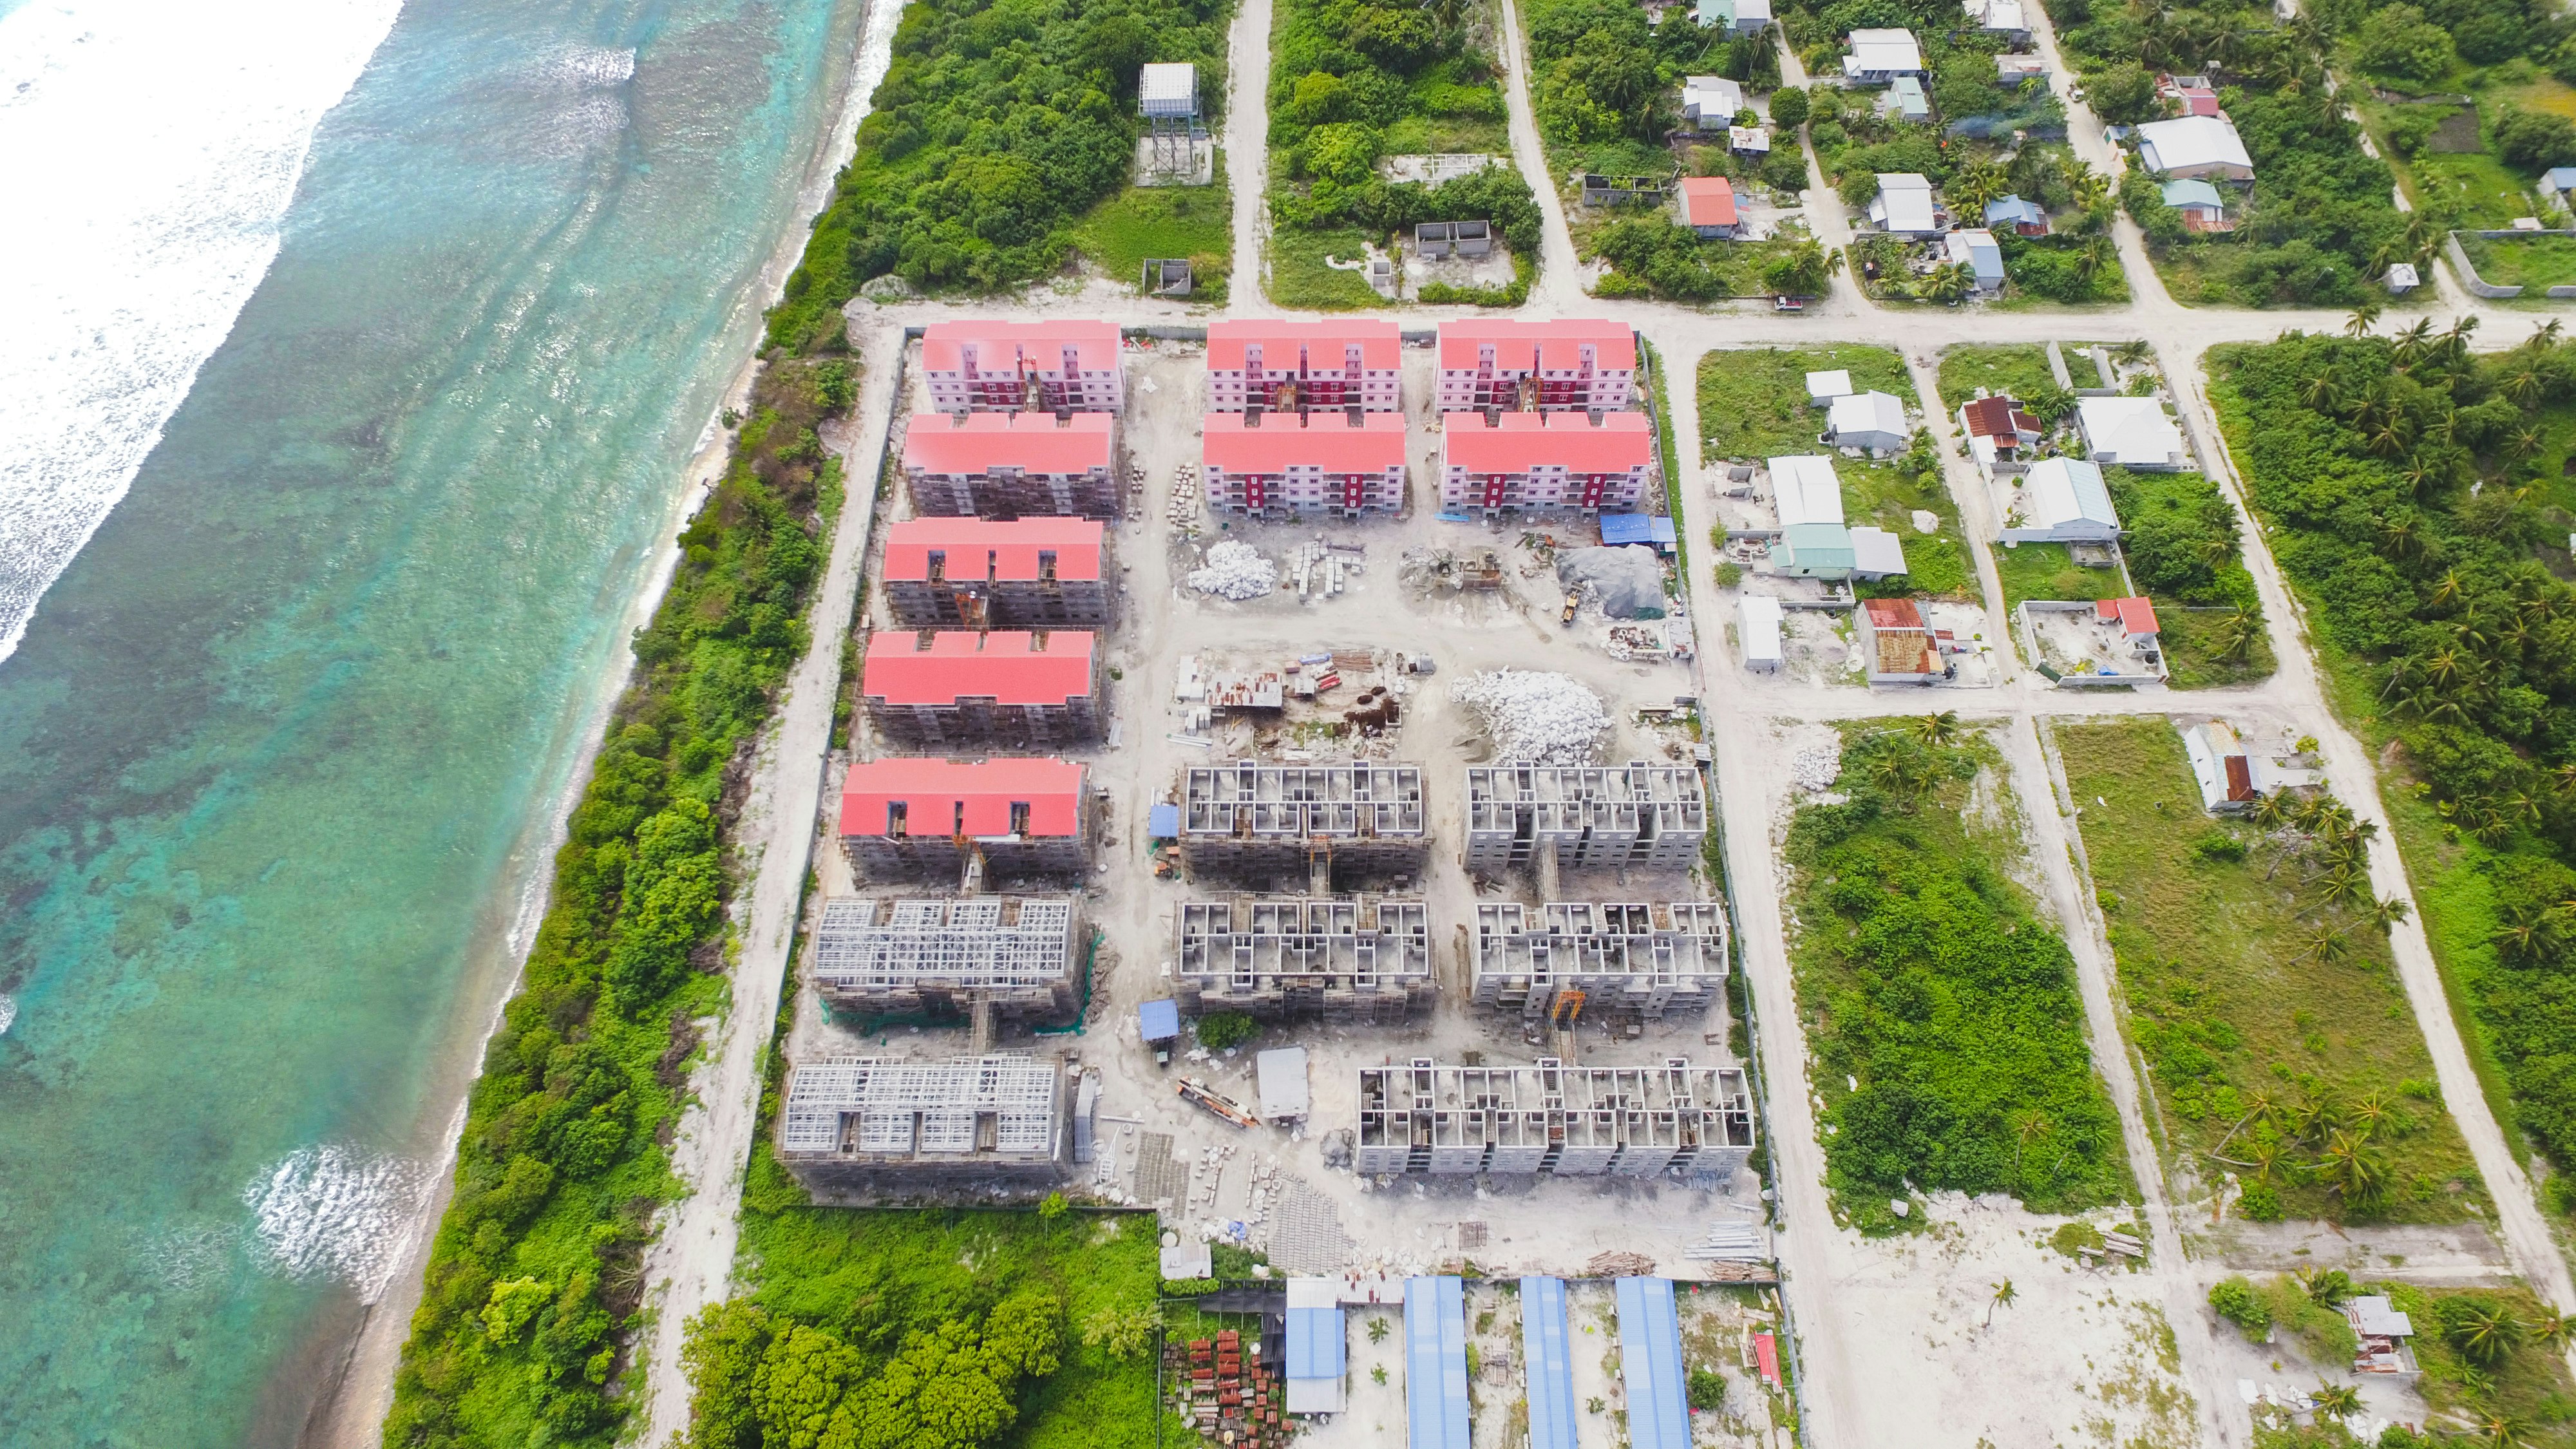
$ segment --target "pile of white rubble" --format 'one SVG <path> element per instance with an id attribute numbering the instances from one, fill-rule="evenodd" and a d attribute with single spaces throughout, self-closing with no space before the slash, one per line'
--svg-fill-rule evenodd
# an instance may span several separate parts
<path id="1" fill-rule="evenodd" d="M 1795 784 L 1806 793 L 1818 793 L 1830 789 L 1838 778 L 1841 766 L 1838 747 L 1802 749 L 1792 757 L 1791 771 Z"/>
<path id="2" fill-rule="evenodd" d="M 1478 710 L 1495 744 L 1497 760 L 1505 763 L 1590 764 L 1609 723 L 1601 698 L 1572 677 L 1559 673 L 1505 669 L 1474 674 L 1459 682 L 1452 697 Z"/>
<path id="3" fill-rule="evenodd" d="M 1203 566 L 1187 574 L 1186 581 L 1192 589 L 1238 602 L 1270 594 L 1277 583 L 1277 567 L 1249 544 L 1227 539 L 1208 548 Z"/>

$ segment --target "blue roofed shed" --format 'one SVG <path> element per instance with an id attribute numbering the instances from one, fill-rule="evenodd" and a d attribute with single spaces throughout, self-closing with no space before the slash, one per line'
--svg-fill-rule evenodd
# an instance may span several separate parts
<path id="1" fill-rule="evenodd" d="M 1346 1331 L 1345 1316 L 1332 1281 L 1314 1278 L 1291 1278 L 1284 1321 L 1284 1367 L 1286 1411 L 1292 1414 L 1338 1413 L 1343 1407 Z"/>
<path id="2" fill-rule="evenodd" d="M 1149 807 L 1149 813 L 1147 834 L 1149 839 L 1174 839 L 1178 836 L 1180 825 L 1180 808 L 1176 803 L 1155 803 Z"/>
<path id="3" fill-rule="evenodd" d="M 2544 175 L 2542 185 L 2544 191 L 2555 194 L 2576 190 L 2576 167 L 2562 167 L 2550 168 Z"/>
<path id="4" fill-rule="evenodd" d="M 1176 1001 L 1169 999 L 1145 1001 L 1139 1006 L 1139 1021 L 1142 1038 L 1147 1043 L 1176 1039 L 1180 1032 L 1180 1020 Z"/>
<path id="5" fill-rule="evenodd" d="M 1529 1449 L 1578 1449 L 1565 1282 L 1558 1277 L 1528 1276 L 1520 1279 Z"/>
<path id="6" fill-rule="evenodd" d="M 1630 1449 L 1690 1449 L 1691 1438 L 1673 1282 L 1660 1277 L 1622 1277 L 1615 1281 L 1622 1369 L 1627 1406 Z"/>
<path id="7" fill-rule="evenodd" d="M 1987 204 L 1983 219 L 1988 228 L 2008 227 L 2023 235 L 2045 235 L 2049 229 L 2046 211 L 2035 203 L 2015 195 L 2008 195 Z"/>
<path id="8" fill-rule="evenodd" d="M 1670 516 L 1635 514 L 1603 514 L 1600 519 L 1602 541 L 1605 546 L 1649 544 L 1660 553 L 1672 553 L 1677 541 L 1677 531 Z"/>
<path id="9" fill-rule="evenodd" d="M 1410 1449 L 1470 1449 L 1470 1421 L 1465 1354 L 1463 1280 L 1455 1276 L 1407 1278 L 1405 1291 L 1406 1375 Z"/>

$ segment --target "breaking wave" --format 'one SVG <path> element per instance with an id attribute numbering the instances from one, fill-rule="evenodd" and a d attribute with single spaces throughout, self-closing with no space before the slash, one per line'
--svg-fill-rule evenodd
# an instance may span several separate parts
<path id="1" fill-rule="evenodd" d="M 325 1144 L 291 1153 L 243 1191 L 263 1257 L 272 1268 L 295 1278 L 332 1278 L 356 1289 L 364 1301 L 373 1302 L 387 1285 L 431 1184 L 431 1170 L 417 1161 Z"/>

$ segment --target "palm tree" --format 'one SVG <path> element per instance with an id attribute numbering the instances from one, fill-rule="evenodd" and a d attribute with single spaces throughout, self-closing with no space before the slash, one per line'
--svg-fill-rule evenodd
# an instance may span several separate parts
<path id="1" fill-rule="evenodd" d="M 2366 301 L 2352 309 L 2344 331 L 2348 337 L 2358 339 L 2369 334 L 2382 314 L 2382 306 L 2374 301 Z"/>
<path id="2" fill-rule="evenodd" d="M 2556 343 L 2563 331 L 2564 325 L 2560 319 L 2553 319 L 2535 327 L 2523 346 L 2536 351 L 2545 350 Z"/>
<path id="3" fill-rule="evenodd" d="M 2361 1400 L 2356 1387 L 2349 1385 L 2329 1385 L 2321 1382 L 2318 1388 L 2310 1397 L 2311 1406 L 2317 1414 L 2342 1420 L 2361 1411 Z"/>
<path id="4" fill-rule="evenodd" d="M 2112 348 L 2112 354 L 2115 360 L 2125 365 L 2134 366 L 2145 362 L 2152 356 L 2152 345 L 2143 338 L 2121 342 Z"/>
<path id="5" fill-rule="evenodd" d="M 2423 541 L 2419 519 L 2408 513 L 2383 517 L 2374 524 L 2380 543 L 2389 556 L 2403 561 L 2412 559 L 2422 553 Z"/>
<path id="6" fill-rule="evenodd" d="M 2539 1315 L 2527 1327 L 2533 1339 L 2552 1350 L 2564 1350 L 2572 1334 L 2576 1334 L 2576 1322 L 2555 1308 L 2544 1306 Z"/>
<path id="7" fill-rule="evenodd" d="M 2419 318 L 2416 322 L 2396 335 L 2393 356 L 2401 369 L 2422 355 L 2429 348 L 2432 331 L 2432 323 L 2429 318 Z"/>
<path id="8" fill-rule="evenodd" d="M 2388 1188 L 2388 1168 L 2384 1156 L 2367 1144 L 2366 1136 L 2337 1129 L 2331 1133 L 2315 1169 L 2342 1201 L 2347 1211 L 2366 1212 L 2384 1203 Z M 2514 1332 L 2519 1332 L 2519 1323 L 2513 1323 Z"/>
<path id="9" fill-rule="evenodd" d="M 1938 713 L 1925 715 L 1915 726 L 1915 734 L 1922 743 L 1935 747 L 1946 747 L 1955 743 L 1962 730 L 1957 710 L 1946 710 Z"/>
<path id="10" fill-rule="evenodd" d="M 2289 798 L 2278 790 L 2258 796 L 2248 815 L 2249 821 L 2267 834 L 2280 828 L 2291 819 L 2291 807 Z"/>
<path id="11" fill-rule="evenodd" d="M 2401 896 L 2375 900 L 2368 913 L 2369 920 L 2384 935 L 2392 931 L 2395 925 L 2404 922 L 2412 912 L 2408 901 Z"/>
<path id="12" fill-rule="evenodd" d="M 2221 621 L 2213 641 L 2222 660 L 2230 663 L 2241 662 L 2248 657 L 2263 631 L 2262 620 L 2258 610 L 2250 605 L 2234 611 Z"/>
<path id="13" fill-rule="evenodd" d="M 2308 379 L 2302 393 L 2303 399 L 2311 409 L 2323 413 L 2331 414 L 2337 411 L 2343 395 L 2342 385 L 2331 371 L 2321 368 Z"/>
<path id="14" fill-rule="evenodd" d="M 1995 1284 L 1986 1316 L 1986 1326 L 1990 1327 L 1994 1309 L 1998 1307 L 2008 1307 L 2017 1301 L 2019 1295 L 2011 1280 L 2007 1278 Z"/>
<path id="15" fill-rule="evenodd" d="M 2465 583 L 2455 569 L 2448 569 L 2438 578 L 2429 598 L 2434 605 L 2446 607 L 2459 601 L 2465 591 Z"/>
<path id="16" fill-rule="evenodd" d="M 2483 1413 L 2476 1425 L 2477 1442 L 2484 1444 L 2490 1449 L 2522 1449 L 2531 1442 L 2522 1422 L 2491 1407 Z"/>
<path id="17" fill-rule="evenodd" d="M 2485 1299 L 2472 1299 L 2458 1304 L 2445 1327 L 2445 1337 L 2464 1359 L 2482 1369 L 2493 1371 L 2522 1346 L 2525 1338 L 2525 1326 L 2501 1305 Z"/>
<path id="18" fill-rule="evenodd" d="M 2526 362 L 2506 373 L 2499 381 L 2499 390 L 2519 406 L 2529 407 L 2540 392 L 2541 380 L 2535 367 Z"/>
<path id="19" fill-rule="evenodd" d="M 2339 964 L 2348 957 L 2349 947 L 2342 933 L 2327 924 L 2318 923 L 2304 940 L 2299 959 L 2313 959 L 2321 965 Z"/>
<path id="20" fill-rule="evenodd" d="M 1956 304 L 1970 295 L 1975 287 L 1975 276 L 1971 266 L 1963 261 L 1938 265 L 1927 276 L 1924 285 L 1925 295 L 1930 300 L 1946 304 Z"/>

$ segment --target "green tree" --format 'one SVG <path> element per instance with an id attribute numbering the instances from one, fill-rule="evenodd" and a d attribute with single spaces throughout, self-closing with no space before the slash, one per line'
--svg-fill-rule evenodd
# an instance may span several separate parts
<path id="1" fill-rule="evenodd" d="M 2141 65 L 2122 64 L 2106 68 L 2087 77 L 2084 84 L 2084 98 L 2097 116 L 2107 123 L 2135 125 L 2152 119 L 2157 115 L 2158 99 L 2153 78 Z"/>
<path id="2" fill-rule="evenodd" d="M 2415 6 L 2399 4 L 2376 9 L 2362 23 L 2356 35 L 2356 57 L 2363 69 L 2407 80 L 2430 81 L 2444 76 L 2456 61 L 2450 34 L 2427 21 L 2423 12 Z"/>
<path id="3" fill-rule="evenodd" d="M 2222 1280 L 2211 1287 L 2207 1298 L 2214 1311 L 2222 1318 L 2235 1324 L 2249 1342 L 2260 1342 L 2273 1323 L 2271 1312 L 2246 1278 L 2238 1274 Z"/>
<path id="4" fill-rule="evenodd" d="M 681 1360 L 692 1391 L 688 1449 L 760 1449 L 761 1401 L 755 1387 L 770 1342 L 771 1324 L 766 1312 L 746 1299 L 734 1299 L 710 1305 L 686 1325 Z"/>
<path id="5" fill-rule="evenodd" d="M 1770 118 L 1785 133 L 1793 132 L 1807 121 L 1810 111 L 1809 94 L 1803 87 L 1785 86 L 1773 92 L 1769 102 Z"/>
<path id="6" fill-rule="evenodd" d="M 2500 1367 L 2525 1341 L 2526 1327 L 2503 1305 L 2481 1295 L 2462 1295 L 2439 1300 L 2436 1312 L 2445 1341 L 2473 1366 L 2490 1371 Z"/>
<path id="7" fill-rule="evenodd" d="M 1694 1365 L 1688 1372 L 1686 1382 L 1687 1407 L 1696 1412 L 1712 1412 L 1724 1406 L 1725 1383 L 1722 1376 L 1704 1367 Z"/>
<path id="8" fill-rule="evenodd" d="M 859 1381 L 866 1367 L 863 1356 L 826 1330 L 798 1324 L 772 1336 L 753 1381 L 751 1394 L 765 1449 L 817 1449 L 850 1387 Z"/>

